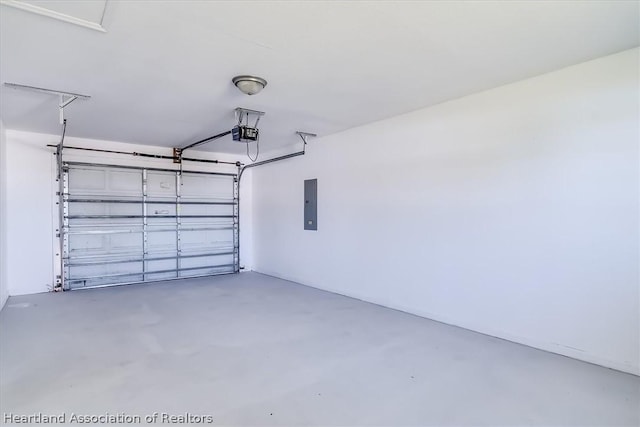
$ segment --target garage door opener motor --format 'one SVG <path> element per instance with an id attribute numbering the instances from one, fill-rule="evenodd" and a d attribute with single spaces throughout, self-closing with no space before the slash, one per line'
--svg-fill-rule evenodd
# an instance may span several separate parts
<path id="1" fill-rule="evenodd" d="M 234 110 L 237 124 L 232 130 L 232 137 L 233 141 L 248 143 L 251 142 L 257 142 L 259 139 L 259 133 L 258 124 L 261 117 L 266 113 L 259 111 L 241 108 L 237 108 Z M 255 117 L 255 121 L 252 127 L 250 125 L 250 116 Z"/>

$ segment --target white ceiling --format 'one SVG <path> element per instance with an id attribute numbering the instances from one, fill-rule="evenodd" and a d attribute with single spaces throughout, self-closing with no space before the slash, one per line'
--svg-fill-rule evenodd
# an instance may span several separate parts
<path id="1" fill-rule="evenodd" d="M 594 1 L 424 2 L 256 1 L 109 1 L 103 23 L 106 34 L 5 6 L 0 6 L 0 80 L 91 95 L 91 101 L 76 101 L 67 108 L 68 135 L 167 146 L 181 146 L 233 127 L 233 108 L 242 107 L 267 111 L 260 123 L 262 150 L 298 143 L 294 130 L 329 134 L 637 46 L 639 42 L 639 3 L 635 1 Z M 59 134 L 56 97 L 1 87 L 0 114 L 7 128 Z M 266 90 L 255 96 L 242 95 L 231 83 L 232 76 L 251 73 L 268 79 Z M 210 149 L 241 153 L 245 147 L 227 139 L 210 144 Z"/>

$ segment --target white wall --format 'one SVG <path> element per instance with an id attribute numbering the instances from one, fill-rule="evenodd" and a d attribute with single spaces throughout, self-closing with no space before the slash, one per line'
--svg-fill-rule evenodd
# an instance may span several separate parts
<path id="1" fill-rule="evenodd" d="M 39 141 L 29 138 L 27 134 L 7 130 L 7 242 L 8 252 L 7 257 L 8 289 L 10 295 L 16 295 L 40 292 L 51 290 L 53 286 L 53 252 L 52 241 L 54 233 L 52 228 L 53 190 L 53 160 L 52 151 L 42 147 Z M 55 136 L 47 142 L 55 144 Z"/>
<path id="2" fill-rule="evenodd" d="M 55 281 L 57 242 L 55 235 L 57 221 L 55 204 L 57 187 L 55 182 L 56 168 L 54 149 L 46 147 L 47 144 L 57 144 L 61 136 L 7 130 L 7 175 L 8 189 L 7 196 L 8 206 L 6 218 L 8 227 L 7 242 L 7 279 L 9 296 L 51 291 Z M 66 150 L 65 160 L 171 168 L 174 164 L 169 160 L 151 159 L 129 156 Z M 247 172 L 242 184 L 241 239 L 241 265 L 245 267 L 245 271 L 251 270 L 252 261 L 251 230 L 251 173 Z M 124 151 L 171 155 L 171 149 L 114 142 L 67 137 L 64 145 Z M 192 162 L 185 166 L 185 170 L 217 170 L 236 172 L 235 166 L 200 164 Z M 227 161 L 243 160 L 240 156 L 190 151 L 189 157 L 210 158 Z"/>
<path id="3" fill-rule="evenodd" d="M 7 205 L 6 201 L 7 197 L 6 172 L 6 134 L 3 121 L 0 119 L 0 310 L 3 308 L 8 298 L 7 255 L 7 236 L 6 219 Z"/>
<path id="4" fill-rule="evenodd" d="M 638 203 L 638 48 L 312 141 L 306 156 L 254 169 L 254 270 L 324 289 L 639 375 L 640 323 L 638 261 L 639 214 Z M 303 179 L 318 178 L 319 195 L 318 232 L 303 231 Z"/>

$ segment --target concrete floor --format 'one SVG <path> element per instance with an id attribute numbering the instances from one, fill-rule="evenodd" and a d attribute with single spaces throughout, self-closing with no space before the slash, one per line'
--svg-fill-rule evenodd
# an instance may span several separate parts
<path id="1" fill-rule="evenodd" d="M 308 287 L 254 273 L 239 275 L 51 294 L 12 297 L 0 314 L 0 412 L 19 414 L 114 414 L 145 415 L 154 413 L 213 415 L 213 425 L 493 425 L 639 425 L 640 378 Z"/>

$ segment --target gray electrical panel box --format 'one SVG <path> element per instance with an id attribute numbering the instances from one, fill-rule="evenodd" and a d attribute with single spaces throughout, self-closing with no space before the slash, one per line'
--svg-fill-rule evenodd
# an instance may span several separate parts
<path id="1" fill-rule="evenodd" d="M 304 180 L 304 230 L 317 230 L 317 179 Z"/>

